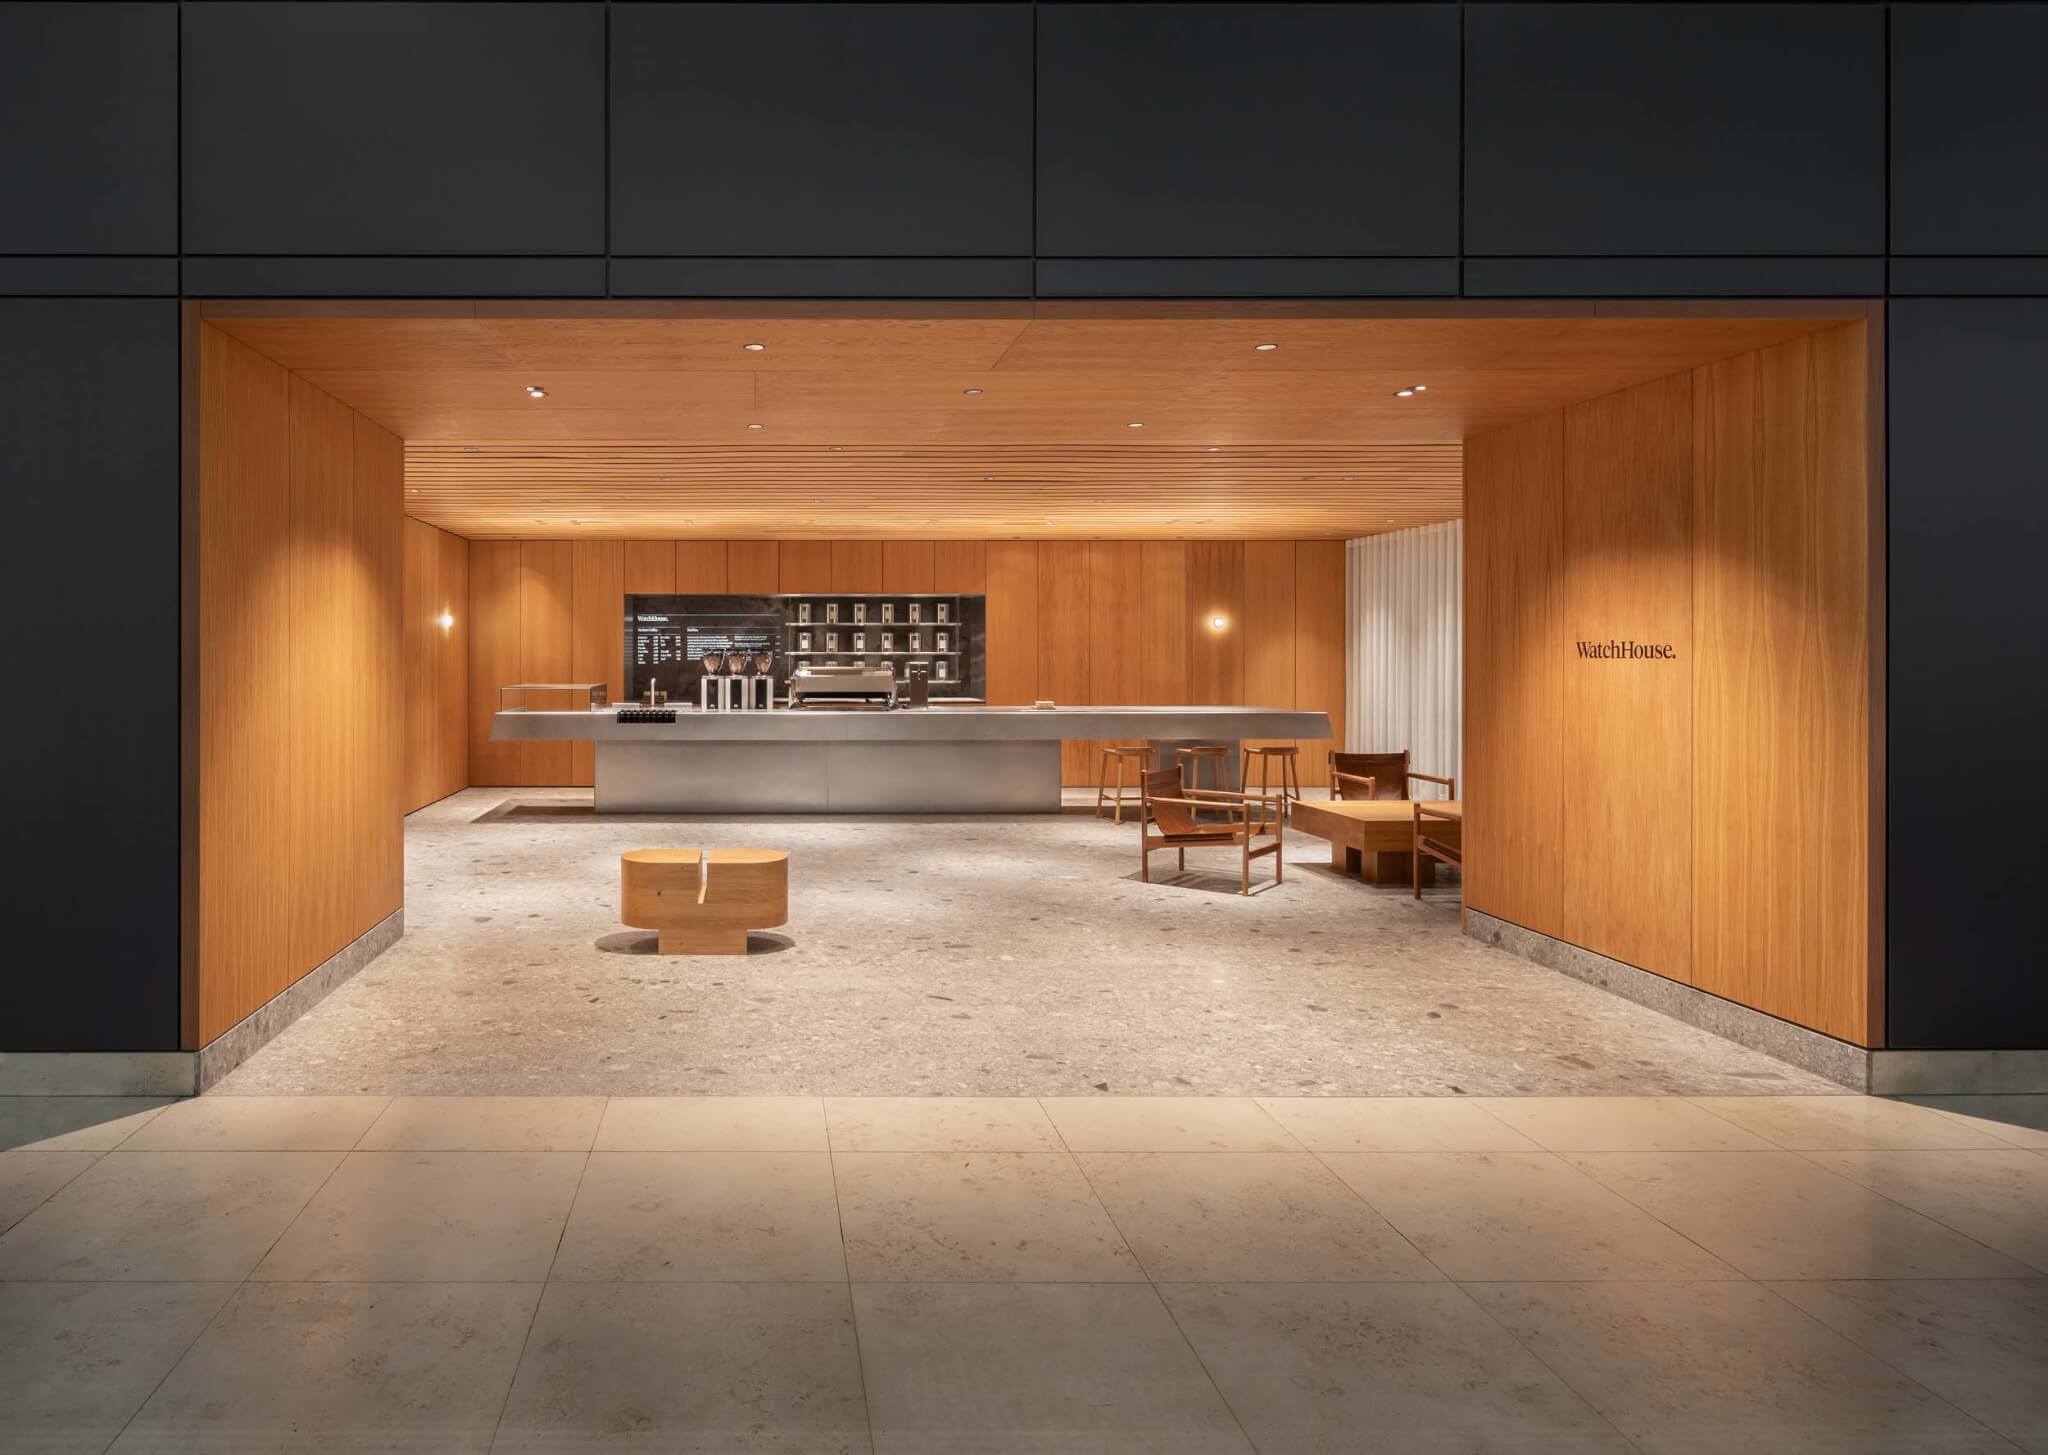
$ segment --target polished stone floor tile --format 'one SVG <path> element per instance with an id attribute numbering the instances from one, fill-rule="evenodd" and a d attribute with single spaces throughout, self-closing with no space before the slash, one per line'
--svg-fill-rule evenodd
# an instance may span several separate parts
<path id="1" fill-rule="evenodd" d="M 844 1152 L 960 1152 L 983 1151 L 1049 1152 L 1065 1150 L 1057 1131 L 1034 1097 L 862 1097 L 827 1099 L 826 1110 L 833 1150 Z"/>
<path id="2" fill-rule="evenodd" d="M 2021 1149 L 2006 1151 L 1903 1152 L 1858 1151 L 1808 1153 L 1811 1160 L 2042 1272 L 2048 1272 L 2048 1160 Z"/>
<path id="3" fill-rule="evenodd" d="M 608 1100 L 596 1136 L 596 1151 L 824 1151 L 828 1149 L 822 1105 L 817 1097 L 625 1097 Z"/>
<path id="4" fill-rule="evenodd" d="M 1045 1097 L 1040 1102 L 1071 1151 L 1299 1151 L 1303 1149 L 1284 1127 L 1249 1097 L 1147 1097 L 1107 1096 L 1091 1098 Z"/>
<path id="5" fill-rule="evenodd" d="M 1844 1336 L 2029 1451 L 2048 1452 L 2048 1280 L 1859 1281 L 1772 1283 L 1774 1290 Z"/>
<path id="6" fill-rule="evenodd" d="M 252 1275 L 261 1280 L 325 1282 L 425 1281 L 541 1281 L 546 1278 L 582 1172 L 584 1155 L 575 1153 L 351 1152 Z"/>
<path id="7" fill-rule="evenodd" d="M 855 1284 L 853 1291 L 876 1455 L 1235 1455 L 1250 1455 L 1252 1447 L 1152 1286 L 1105 1284 Z"/>
<path id="8" fill-rule="evenodd" d="M 1746 1274 L 1758 1279 L 1965 1277 L 2026 1276 L 2028 1268 L 1792 1152 L 1568 1153 L 1567 1161 Z"/>
<path id="9" fill-rule="evenodd" d="M 778 1455 L 863 1455 L 869 1449 L 866 1409 L 850 1298 L 845 1284 L 555 1284 L 543 1296 L 493 1449 L 496 1455 L 547 1455 L 600 1448 L 673 1452 L 773 1451 Z"/>
<path id="10" fill-rule="evenodd" d="M 0 1150 L 25 1149 L 48 1151 L 105 1151 L 115 1148 L 172 1102 L 167 1098 L 68 1096 L 0 1096 Z"/>
<path id="11" fill-rule="evenodd" d="M 1327 1164 L 1437 1266 L 1454 1279 L 1707 1279 L 1737 1276 L 1733 1269 L 1553 1154 L 1500 1154 L 1372 1153 L 1324 1155 Z"/>
<path id="12" fill-rule="evenodd" d="M 21 1455 L 100 1455 L 235 1290 L 234 1283 L 0 1283 L 0 1445 Z"/>
<path id="13" fill-rule="evenodd" d="M 1256 1282 L 1438 1280 L 1444 1276 L 1316 1157 L 1305 1153 L 1092 1153 L 1079 1156 L 1083 1172 L 1152 1280 L 1163 1282 Z"/>
<path id="14" fill-rule="evenodd" d="M 1537 1145 L 1470 1099 L 1438 1097 L 1260 1097 L 1257 1102 L 1308 1150 L 1319 1152 L 1436 1151 L 1535 1151 Z"/>
<path id="15" fill-rule="evenodd" d="M 1167 1284 L 1159 1291 L 1261 1455 L 1508 1455 L 1628 1455 L 1630 1444 L 1463 1292 L 1449 1285 L 1385 1285 Z"/>
<path id="16" fill-rule="evenodd" d="M 1760 1285 L 1746 1282 L 1481 1284 L 1468 1291 L 1647 1455 L 1989 1455 L 2012 1455 L 2008 1442 Z"/>
<path id="17" fill-rule="evenodd" d="M 1072 1158 L 1066 1153 L 834 1153 L 849 1272 L 855 1281 L 1096 1281 L 1143 1280 L 1144 1273 Z"/>
<path id="18" fill-rule="evenodd" d="M 1774 1144 L 1680 1097 L 1530 1097 L 1486 1099 L 1477 1104 L 1549 1151 L 1678 1151 L 1771 1150 Z"/>
<path id="19" fill-rule="evenodd" d="M 554 1277 L 574 1281 L 843 1281 L 846 1277 L 829 1155 L 821 1152 L 593 1152 L 556 1261 Z"/>
<path id="20" fill-rule="evenodd" d="M 507 1283 L 420 1283 L 416 1284 L 249 1284 L 236 1294 L 111 1449 L 119 1455 L 290 1455 L 350 1451 L 428 1455 L 480 1455 L 487 1451 L 541 1290 L 538 1285 Z"/>
<path id="21" fill-rule="evenodd" d="M 119 1280 L 211 1282 L 244 1279 L 342 1160 L 340 1153 L 108 1152 L 0 1238 L 0 1279 Z"/>
<path id="22" fill-rule="evenodd" d="M 591 1149 L 606 1102 L 603 1097 L 481 1096 L 395 1097 L 359 1142 L 359 1150 L 584 1152 Z"/>
<path id="23" fill-rule="evenodd" d="M 371 1096 L 237 1097 L 212 1096 L 192 1099 L 168 1107 L 143 1125 L 122 1146 L 123 1151 L 347 1151 L 354 1147 L 387 1106 L 389 1098 Z"/>
<path id="24" fill-rule="evenodd" d="M 2011 1145 L 1957 1118 L 1923 1107 L 1877 1097 L 1847 1095 L 1841 1096 L 1691 1097 L 1696 1104 L 1781 1147 L 1797 1150 L 1996 1148 Z"/>
<path id="25" fill-rule="evenodd" d="M 1961 1118 L 1974 1129 L 2013 1145 L 2035 1149 L 2048 1149 L 2048 1095 L 2000 1095 L 1908 1096 L 1899 1100 Z"/>
<path id="26" fill-rule="evenodd" d="M 4 1232 L 92 1165 L 100 1154 L 87 1151 L 0 1151 L 0 1234 Z"/>

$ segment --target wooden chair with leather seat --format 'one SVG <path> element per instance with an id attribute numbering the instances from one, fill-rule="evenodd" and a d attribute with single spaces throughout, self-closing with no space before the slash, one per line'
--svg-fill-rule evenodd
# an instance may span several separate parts
<path id="1" fill-rule="evenodd" d="M 1364 753 L 1332 752 L 1328 755 L 1332 799 L 1351 799 L 1404 800 L 1409 798 L 1411 781 L 1420 780 L 1444 786 L 1447 798 L 1457 798 L 1455 779 L 1411 770 L 1409 750 Z"/>
<path id="2" fill-rule="evenodd" d="M 1425 860 L 1441 862 L 1454 868 L 1462 869 L 1462 810 L 1417 800 L 1413 805 L 1412 885 L 1414 897 L 1420 899 L 1423 893 Z"/>
<path id="3" fill-rule="evenodd" d="M 1178 851 L 1179 868 L 1186 870 L 1185 848 L 1235 846 L 1241 847 L 1241 894 L 1249 895 L 1251 860 L 1268 855 L 1275 857 L 1275 885 L 1284 880 L 1280 802 L 1269 795 L 1184 787 L 1179 768 L 1151 771 L 1144 774 L 1141 822 L 1141 879 L 1149 884 L 1149 857 L 1156 849 L 1172 847 Z M 1201 822 L 1195 818 L 1196 811 L 1225 813 L 1228 820 L 1218 823 Z M 1272 842 L 1255 847 L 1257 840 L 1270 834 Z"/>

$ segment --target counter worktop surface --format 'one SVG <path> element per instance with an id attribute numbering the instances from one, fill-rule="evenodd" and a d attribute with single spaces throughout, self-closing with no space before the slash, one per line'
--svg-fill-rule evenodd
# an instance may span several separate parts
<path id="1" fill-rule="evenodd" d="M 1126 739 L 1173 742 L 1249 738 L 1314 739 L 1331 737 L 1331 725 L 1325 712 L 1251 706 L 1177 706 L 1143 707 L 1077 706 L 1042 709 L 1003 706 L 953 707 L 880 711 L 799 709 L 711 712 L 680 706 L 674 723 L 619 723 L 614 705 L 601 711 L 532 711 L 495 713 L 491 736 L 496 741 L 587 740 L 603 743 L 723 742 L 973 742 Z"/>

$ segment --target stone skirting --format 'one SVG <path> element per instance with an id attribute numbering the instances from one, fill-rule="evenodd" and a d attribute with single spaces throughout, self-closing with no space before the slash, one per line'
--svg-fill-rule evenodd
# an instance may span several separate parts
<path id="1" fill-rule="evenodd" d="M 192 1096 L 205 1091 L 404 935 L 404 911 L 402 906 L 199 1051 L 41 1053 L 0 1053 L 0 1095 Z"/>

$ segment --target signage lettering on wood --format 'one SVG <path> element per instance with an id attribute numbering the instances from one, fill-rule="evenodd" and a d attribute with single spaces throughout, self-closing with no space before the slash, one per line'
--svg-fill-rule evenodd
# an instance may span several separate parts
<path id="1" fill-rule="evenodd" d="M 1667 643 L 1659 644 L 1640 643 L 1627 639 L 1616 640 L 1612 639 L 1605 642 L 1576 641 L 1577 655 L 1582 658 L 1608 660 L 1676 660 L 1675 646 Z"/>

